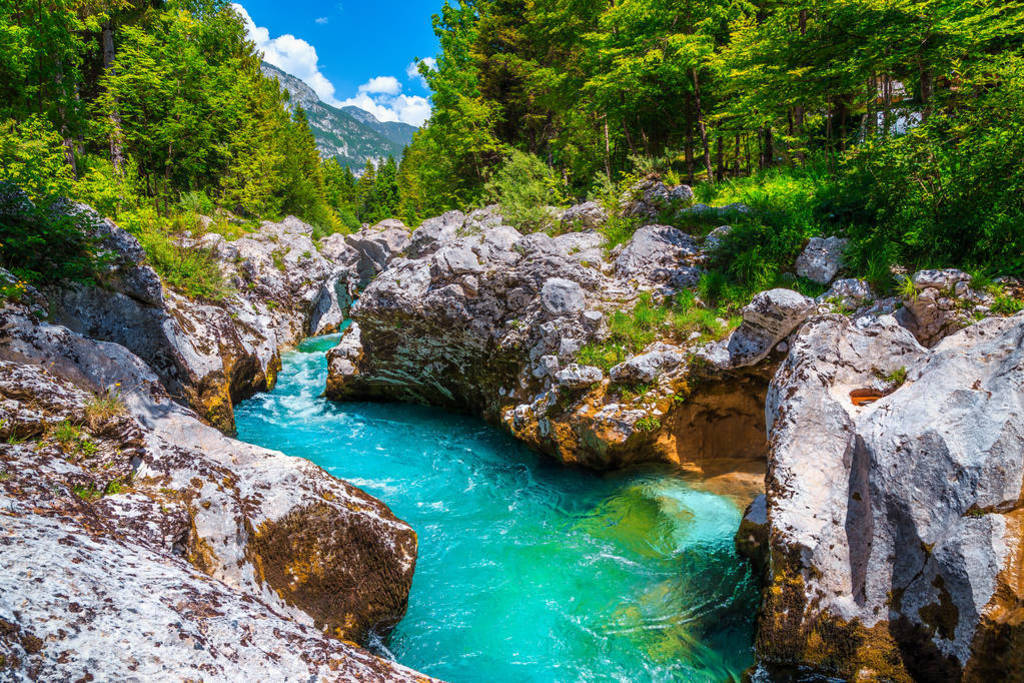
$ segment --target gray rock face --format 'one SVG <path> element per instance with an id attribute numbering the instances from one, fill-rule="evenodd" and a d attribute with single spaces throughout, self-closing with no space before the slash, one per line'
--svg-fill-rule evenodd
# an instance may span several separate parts
<path id="1" fill-rule="evenodd" d="M 592 366 L 582 366 L 576 363 L 572 363 L 557 373 L 556 378 L 558 385 L 573 390 L 588 388 L 602 381 L 604 377 L 604 375 L 600 368 Z"/>
<path id="2" fill-rule="evenodd" d="M 681 209 L 689 205 L 693 201 L 694 195 L 692 189 L 687 185 L 667 186 L 659 180 L 646 180 L 638 184 L 623 200 L 623 215 L 627 217 L 636 217 L 650 219 L 657 218 L 662 212 Z"/>
<path id="3" fill-rule="evenodd" d="M 926 270 L 915 273 L 911 279 L 915 292 L 913 296 L 903 300 L 903 308 L 896 313 L 897 320 L 911 331 L 921 343 L 927 346 L 933 346 L 947 336 L 973 323 L 970 309 L 975 304 L 986 302 L 986 296 L 972 291 L 969 284 L 971 279 L 967 273 L 954 269 L 941 270 Z"/>
<path id="4" fill-rule="evenodd" d="M 585 305 L 583 290 L 578 283 L 560 278 L 549 278 L 543 285 L 541 293 L 541 301 L 545 311 L 549 314 L 556 317 L 581 313 Z"/>
<path id="5" fill-rule="evenodd" d="M 784 289 L 775 289 L 758 293 L 742 311 L 743 322 L 728 339 L 702 351 L 698 354 L 715 365 L 725 368 L 738 368 L 752 366 L 765 359 L 771 351 L 811 315 L 815 307 L 813 300 L 795 291 Z"/>
<path id="6" fill-rule="evenodd" d="M 817 299 L 824 302 L 835 300 L 846 309 L 855 310 L 872 302 L 876 298 L 867 282 L 857 279 L 841 279 L 835 281 L 827 292 Z"/>
<path id="7" fill-rule="evenodd" d="M 355 265 L 359 288 L 364 287 L 376 276 L 388 266 L 392 259 L 409 247 L 412 241 L 408 228 L 400 221 L 389 219 L 346 238 L 346 242 L 359 255 Z"/>
<path id="8" fill-rule="evenodd" d="M 1024 315 L 1008 319 L 989 319 L 949 337 L 929 352 L 890 317 L 852 321 L 836 316 L 812 321 L 794 338 L 792 351 L 771 384 L 767 402 L 771 447 L 767 497 L 773 568 L 758 640 L 758 655 L 767 662 L 810 664 L 845 678 L 867 669 L 888 680 L 997 680 L 1019 664 L 1020 622 L 1008 616 L 1024 608 L 1024 596 L 1017 578 L 1023 538 L 1019 512 L 1024 474 Z M 905 368 L 906 382 L 879 379 Z"/>
<path id="9" fill-rule="evenodd" d="M 370 632 L 390 629 L 404 613 L 416 557 L 416 535 L 379 502 L 305 461 L 230 440 L 169 399 L 156 374 L 140 359 L 117 344 L 90 340 L 59 326 L 37 322 L 24 307 L 0 306 L 0 502 L 6 531 L 0 538 L 4 568 L 0 575 L 0 655 L 12 679 L 74 680 L 85 675 L 119 680 L 128 673 L 150 679 L 176 678 L 290 680 L 343 677 L 355 680 L 421 680 L 415 672 L 377 658 L 346 641 L 365 641 Z M 79 425 L 79 437 L 61 442 L 51 432 L 57 424 Z"/>
<path id="10" fill-rule="evenodd" d="M 613 367 L 610 371 L 610 376 L 613 382 L 622 384 L 635 383 L 645 384 L 655 381 L 664 370 L 676 367 L 683 363 L 683 356 L 680 349 L 671 345 L 658 342 L 641 354 Z"/>
<path id="11" fill-rule="evenodd" d="M 413 233 L 411 237 L 411 243 L 408 249 L 409 256 L 413 258 L 419 258 L 429 255 L 438 249 L 441 244 L 454 240 L 457 236 L 458 230 L 465 224 L 466 216 L 460 211 L 451 211 L 441 216 L 425 220 Z"/>
<path id="12" fill-rule="evenodd" d="M 833 280 L 843 266 L 843 259 L 849 240 L 836 237 L 820 238 L 811 238 L 804 250 L 798 257 L 795 265 L 797 275 L 807 278 L 819 284 L 827 285 Z"/>
<path id="13" fill-rule="evenodd" d="M 185 248 L 209 250 L 235 293 L 218 302 L 196 302 L 163 287 L 156 273 L 144 262 L 145 254 L 134 237 L 79 204 L 68 210 L 91 216 L 112 262 L 99 287 L 72 285 L 53 293 L 55 320 L 86 336 L 121 344 L 149 363 L 175 399 L 196 409 L 207 421 L 230 433 L 234 428 L 232 404 L 273 386 L 280 363 L 279 349 L 295 344 L 306 335 L 338 328 L 351 295 L 351 279 L 345 265 L 333 263 L 319 253 L 311 238 L 312 228 L 291 216 L 279 223 L 264 223 L 258 232 L 231 242 L 216 234 L 207 234 L 200 240 L 185 240 Z M 349 258 L 350 252 L 333 250 L 341 258 Z"/>
<path id="14" fill-rule="evenodd" d="M 607 211 L 594 200 L 568 208 L 562 215 L 561 220 L 563 226 L 575 229 L 583 228 L 586 229 L 595 229 L 604 225 L 608 219 Z"/>
<path id="15" fill-rule="evenodd" d="M 699 273 L 693 265 L 699 260 L 699 251 L 696 241 L 690 236 L 671 226 L 651 225 L 638 229 L 615 261 L 615 272 L 619 278 L 637 280 L 643 283 L 658 285 L 674 284 L 676 289 L 691 286 L 699 279 Z"/>

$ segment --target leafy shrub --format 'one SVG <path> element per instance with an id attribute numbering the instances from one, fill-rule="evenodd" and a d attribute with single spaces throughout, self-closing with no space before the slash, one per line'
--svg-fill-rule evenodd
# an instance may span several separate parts
<path id="1" fill-rule="evenodd" d="M 899 137 L 878 137 L 856 148 L 841 167 L 837 191 L 832 198 L 830 213 L 834 223 L 847 229 L 858 248 L 853 251 L 857 267 L 864 268 L 872 254 L 888 249 L 891 257 L 909 268 L 955 266 L 969 269 L 976 266 L 1003 273 L 1024 273 L 1024 122 L 1024 65 L 1012 60 L 1005 66 L 976 78 L 965 76 L 960 90 L 981 93 L 977 106 L 947 110 L 938 107 L 928 121 Z"/>
<path id="2" fill-rule="evenodd" d="M 549 207 L 565 203 L 565 187 L 554 170 L 537 157 L 514 149 L 505 162 L 485 186 L 485 196 L 488 201 L 500 205 L 503 216 L 514 226 L 524 232 L 534 232 L 552 227 L 553 221 Z"/>
<path id="3" fill-rule="evenodd" d="M 27 202 L 25 196 L 14 187 L 0 181 L 0 266 L 14 273 L 24 281 L 38 283 L 70 279 L 82 281 L 91 281 L 101 260 L 98 256 L 96 240 L 89 234 L 89 227 L 85 218 L 68 214 L 60 209 L 54 200 L 40 200 L 38 206 Z"/>
<path id="4" fill-rule="evenodd" d="M 200 190 L 182 193 L 180 201 L 180 205 L 183 210 L 190 213 L 208 215 L 212 214 L 215 208 L 214 202 L 209 198 L 205 192 Z"/>
<path id="5" fill-rule="evenodd" d="M 162 219 L 149 209 L 126 216 L 121 225 L 136 237 L 145 251 L 149 262 L 167 284 L 191 298 L 219 301 L 229 296 L 231 292 L 221 273 L 217 260 L 209 250 L 183 247 L 173 239 L 173 221 Z"/>

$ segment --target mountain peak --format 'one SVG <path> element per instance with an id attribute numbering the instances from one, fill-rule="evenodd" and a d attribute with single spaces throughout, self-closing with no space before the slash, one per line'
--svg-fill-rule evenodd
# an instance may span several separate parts
<path id="1" fill-rule="evenodd" d="M 400 160 L 406 146 L 411 143 L 416 127 L 401 122 L 381 122 L 372 114 L 356 106 L 335 107 L 322 101 L 311 87 L 298 78 L 264 61 L 260 66 L 265 76 L 276 79 L 282 89 L 288 92 L 291 98 L 290 107 L 301 106 L 305 111 L 319 151 L 324 160 L 333 157 L 343 165 L 360 171 L 368 159 L 377 162 L 390 156 Z"/>

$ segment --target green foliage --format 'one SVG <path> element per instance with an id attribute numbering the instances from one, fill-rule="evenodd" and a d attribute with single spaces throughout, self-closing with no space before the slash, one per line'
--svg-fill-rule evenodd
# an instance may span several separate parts
<path id="1" fill-rule="evenodd" d="M 645 432 L 655 432 L 661 429 L 661 423 L 660 419 L 652 415 L 648 415 L 638 420 L 635 424 L 636 428 Z"/>
<path id="2" fill-rule="evenodd" d="M 549 207 L 561 204 L 565 199 L 562 183 L 551 168 L 536 156 L 513 150 L 508 157 L 485 186 L 485 198 L 487 202 L 499 204 L 503 217 L 514 227 L 526 233 L 550 229 L 555 224 Z"/>
<path id="3" fill-rule="evenodd" d="M 998 315 L 1009 316 L 1014 315 L 1024 310 L 1024 301 L 1002 294 L 995 296 L 995 300 L 991 308 L 992 312 Z"/>
<path id="4" fill-rule="evenodd" d="M 219 301 L 230 295 L 231 291 L 224 280 L 217 261 L 209 250 L 182 247 L 175 238 L 175 233 L 181 231 L 185 225 L 180 217 L 176 220 L 163 219 L 152 210 L 144 210 L 123 217 L 121 225 L 137 238 L 145 251 L 150 263 L 166 283 L 191 298 Z"/>
<path id="5" fill-rule="evenodd" d="M 606 371 L 660 339 L 668 339 L 682 343 L 695 341 L 701 343 L 722 337 L 740 324 L 741 319 L 731 312 L 730 305 L 711 310 L 699 305 L 693 292 L 685 291 L 659 305 L 655 304 L 650 294 L 643 291 L 631 311 L 615 311 L 608 318 L 609 334 L 603 342 L 593 342 L 583 347 L 577 354 L 577 362 L 602 368 Z"/>
<path id="6" fill-rule="evenodd" d="M 904 366 L 900 367 L 888 373 L 881 375 L 882 379 L 887 383 L 893 385 L 898 388 L 902 386 L 906 381 L 908 376 L 908 369 Z"/>

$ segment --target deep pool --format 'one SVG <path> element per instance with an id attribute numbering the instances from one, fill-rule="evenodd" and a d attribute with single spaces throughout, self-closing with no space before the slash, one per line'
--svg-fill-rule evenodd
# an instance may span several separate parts
<path id="1" fill-rule="evenodd" d="M 419 555 L 408 612 L 387 643 L 388 651 L 401 663 L 449 681 L 718 681 L 736 679 L 753 662 L 752 639 L 757 597 L 749 568 L 735 553 L 732 539 L 742 513 L 733 500 L 693 489 L 672 473 L 650 469 L 605 476 L 564 468 L 475 419 L 419 407 L 371 404 L 332 404 L 319 397 L 326 383 L 325 351 L 337 343 L 337 336 L 309 340 L 285 358 L 276 390 L 244 402 L 236 411 L 240 439 L 310 460 L 384 501 L 419 534 Z"/>

